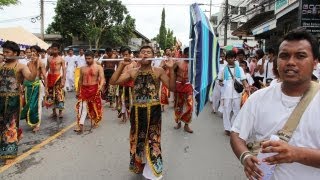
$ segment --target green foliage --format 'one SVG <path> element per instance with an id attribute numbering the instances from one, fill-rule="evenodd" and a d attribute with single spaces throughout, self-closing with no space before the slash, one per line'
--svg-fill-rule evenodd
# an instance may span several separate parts
<path id="1" fill-rule="evenodd" d="M 20 2 L 17 0 L 0 0 L 0 7 L 12 5 L 14 5 Z"/>
<path id="2" fill-rule="evenodd" d="M 81 39 L 87 39 L 90 45 L 94 44 L 95 48 L 99 48 L 103 42 L 108 44 L 121 45 L 126 44 L 131 37 L 135 27 L 135 20 L 129 15 L 125 6 L 118 0 L 94 0 L 96 1 L 88 0 L 58 0 L 57 5 L 55 10 L 56 14 L 54 18 L 54 22 L 48 27 L 47 32 L 58 32 L 65 38 L 73 36 L 77 36 Z"/>
<path id="3" fill-rule="evenodd" d="M 154 36 L 153 40 L 156 40 L 162 50 L 163 50 L 168 47 L 168 48 L 172 48 L 175 45 L 176 41 L 176 37 L 174 37 L 174 35 L 173 30 L 167 29 L 166 30 L 165 23 L 165 9 L 163 9 L 162 12 L 161 21 L 161 25 L 159 30 L 159 34 L 155 37 Z"/>
<path id="4" fill-rule="evenodd" d="M 167 37 L 166 39 L 167 33 L 165 25 L 165 10 L 163 7 L 161 18 L 161 24 L 158 37 L 158 42 L 161 49 L 165 49 L 166 47 L 166 43 Z"/>

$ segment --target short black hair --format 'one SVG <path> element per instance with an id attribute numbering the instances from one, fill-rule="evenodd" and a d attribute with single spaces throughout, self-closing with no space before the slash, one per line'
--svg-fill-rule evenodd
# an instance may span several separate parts
<path id="1" fill-rule="evenodd" d="M 59 49 L 60 49 L 60 44 L 56 43 L 52 43 L 51 48 L 55 47 Z"/>
<path id="2" fill-rule="evenodd" d="M 256 56 L 258 60 L 262 58 L 263 58 L 263 57 L 265 54 L 263 50 L 262 49 L 258 49 L 257 51 L 256 49 Z"/>
<path id="3" fill-rule="evenodd" d="M 230 50 L 226 52 L 226 58 L 235 58 L 236 57 L 236 53 L 234 51 Z"/>
<path id="4" fill-rule="evenodd" d="M 88 51 L 90 50 L 86 51 L 84 55 L 85 57 L 90 56 L 93 58 L 95 57 L 93 56 L 95 56 L 93 51 Z"/>
<path id="5" fill-rule="evenodd" d="M 276 55 L 276 53 L 274 49 L 272 48 L 270 48 L 266 51 L 270 54 Z"/>
<path id="6" fill-rule="evenodd" d="M 189 47 L 186 47 L 185 49 L 184 47 L 183 54 L 187 55 L 185 54 L 189 54 Z"/>
<path id="7" fill-rule="evenodd" d="M 166 47 L 164 51 L 166 51 L 168 48 L 171 52 L 171 48 L 167 47 L 167 49 Z"/>
<path id="8" fill-rule="evenodd" d="M 319 57 L 319 44 L 316 38 L 311 34 L 304 29 L 304 28 L 299 27 L 297 28 L 292 30 L 285 35 L 281 41 L 281 43 L 284 41 L 294 41 L 305 40 L 309 42 L 311 46 L 312 50 L 313 56 L 315 59 Z M 280 49 L 280 46 L 279 47 Z"/>
<path id="9" fill-rule="evenodd" d="M 152 47 L 148 45 L 145 45 L 141 47 L 139 51 L 140 53 L 142 50 L 143 49 L 151 49 L 153 55 L 154 55 L 154 51 Z"/>
<path id="10" fill-rule="evenodd" d="M 112 52 L 112 48 L 110 47 L 106 47 L 105 51 L 106 53 L 111 52 Z"/>
<path id="11" fill-rule="evenodd" d="M 35 49 L 36 50 L 38 54 L 42 52 L 41 48 L 37 45 L 34 45 L 29 48 L 31 49 Z"/>
<path id="12" fill-rule="evenodd" d="M 245 53 L 243 49 L 238 49 L 237 54 L 238 55 L 242 54 L 245 55 Z"/>
<path id="13" fill-rule="evenodd" d="M 73 48 L 69 48 L 68 51 L 69 52 L 70 51 L 74 51 Z"/>
<path id="14" fill-rule="evenodd" d="M 4 48 L 9 49 L 14 52 L 16 52 L 19 57 L 20 53 L 20 48 L 18 44 L 12 41 L 7 41 L 0 47 Z"/>
<path id="15" fill-rule="evenodd" d="M 42 53 L 46 53 L 46 50 L 45 49 L 41 49 L 41 51 Z"/>
<path id="16" fill-rule="evenodd" d="M 120 48 L 120 53 L 125 53 L 123 52 L 128 51 L 128 52 L 130 55 L 132 51 L 131 51 L 130 47 L 124 46 Z"/>

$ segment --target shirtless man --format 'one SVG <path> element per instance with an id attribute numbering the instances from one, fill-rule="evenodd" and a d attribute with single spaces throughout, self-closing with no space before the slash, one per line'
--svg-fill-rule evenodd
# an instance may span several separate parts
<path id="1" fill-rule="evenodd" d="M 51 47 L 51 55 L 53 56 L 48 59 L 47 67 L 46 67 L 48 74 L 47 80 L 46 95 L 45 103 L 47 107 L 53 106 L 54 104 L 52 117 L 54 118 L 57 117 L 56 108 L 60 109 L 59 110 L 59 118 L 63 118 L 62 112 L 64 108 L 64 99 L 65 93 L 63 89 L 65 85 L 66 79 L 66 71 L 65 62 L 61 56 L 59 56 L 59 52 L 60 46 L 59 44 L 53 43 Z M 62 73 L 61 75 L 61 71 L 62 69 Z"/>
<path id="2" fill-rule="evenodd" d="M 181 127 L 181 121 L 185 123 L 184 130 L 189 133 L 193 133 L 189 126 L 191 122 L 193 109 L 193 89 L 192 84 L 190 84 L 188 76 L 188 71 L 189 61 L 177 61 L 176 64 L 176 88 L 174 97 L 175 118 L 175 122 L 178 124 L 173 128 L 178 129 L 182 128 Z M 189 48 L 185 48 L 184 51 L 184 57 L 188 57 Z M 186 110 L 184 113 L 183 111 L 185 105 L 186 106 Z"/>
<path id="3" fill-rule="evenodd" d="M 4 63 L 0 65 L 0 137 L 2 137 L 0 140 L 0 159 L 5 160 L 5 164 L 10 164 L 13 160 L 13 158 L 17 157 L 18 149 L 18 142 L 22 137 L 22 131 L 19 127 L 20 113 L 21 108 L 20 100 L 21 96 L 20 87 L 21 83 L 25 80 L 34 81 L 37 75 L 38 63 L 39 63 L 38 59 L 31 60 L 29 67 L 25 65 L 19 63 L 15 57 L 20 55 L 20 49 L 17 43 L 10 41 L 6 41 L 2 46 L 3 50 L 3 54 L 5 59 Z"/>
<path id="4" fill-rule="evenodd" d="M 161 84 L 160 97 L 160 99 L 162 111 L 164 111 L 164 107 L 165 105 L 169 105 L 170 92 L 167 87 L 163 84 Z M 170 76 L 169 70 L 166 66 L 165 62 L 163 60 L 160 64 L 160 68 L 161 66 L 165 71 L 168 76 Z M 167 58 L 172 57 L 173 54 L 170 48 L 166 48 L 165 51 L 165 57 Z"/>
<path id="5" fill-rule="evenodd" d="M 119 86 L 118 108 L 118 117 L 121 118 L 122 116 L 122 120 L 121 123 L 125 123 L 130 115 L 130 111 L 132 106 L 132 92 L 133 82 L 132 80 L 120 85 Z M 131 49 L 128 47 L 126 47 L 121 49 L 121 54 L 123 58 L 130 58 L 131 56 Z M 134 61 L 132 61 L 131 64 L 128 65 L 124 68 L 122 73 L 125 73 L 137 67 L 137 63 Z"/>
<path id="6" fill-rule="evenodd" d="M 105 82 L 104 92 L 102 96 L 102 100 L 103 99 L 110 103 L 110 106 L 111 108 L 115 100 L 114 95 L 115 97 L 115 90 L 114 86 L 110 85 L 109 82 L 109 81 L 115 70 L 115 67 L 117 63 L 116 61 L 103 61 L 101 64 L 103 68 L 104 72 L 105 79 L 106 83 Z M 106 49 L 106 53 L 103 57 L 103 59 L 112 59 L 116 58 L 116 53 L 115 55 L 110 47 L 109 47 L 107 48 Z"/>
<path id="7" fill-rule="evenodd" d="M 41 116 L 42 108 L 42 104 L 41 104 L 43 96 L 43 92 L 40 91 L 44 86 L 46 83 L 46 71 L 44 63 L 42 63 L 40 57 L 41 49 L 39 46 L 35 45 L 30 47 L 31 53 L 31 60 L 35 61 L 39 61 L 39 66 L 36 78 L 34 81 L 30 81 L 26 80 L 23 82 L 25 93 L 25 101 L 26 103 L 21 112 L 21 116 L 20 119 L 26 119 L 28 125 L 33 128 L 33 133 L 37 132 L 40 128 Z M 27 64 L 28 67 L 32 66 L 32 61 Z"/>
<path id="8" fill-rule="evenodd" d="M 78 101 L 76 105 L 77 113 L 77 127 L 74 131 L 79 134 L 83 133 L 84 129 L 84 122 L 88 114 L 91 121 L 91 124 L 93 128 L 97 127 L 102 118 L 101 92 L 102 88 L 104 84 L 104 75 L 103 68 L 95 63 L 94 58 L 94 53 L 91 51 L 87 51 L 85 54 L 86 65 L 80 68 L 80 72 L 79 89 L 77 92 Z"/>
<path id="9" fill-rule="evenodd" d="M 131 126 L 130 133 L 130 165 L 129 167 L 131 171 L 138 174 L 142 172 L 146 179 L 161 179 L 163 166 L 161 152 L 161 106 L 159 96 L 160 81 L 172 91 L 175 90 L 175 76 L 173 72 L 173 60 L 166 61 L 166 65 L 172 74 L 170 78 L 166 75 L 165 71 L 161 68 L 151 66 L 152 61 L 146 60 L 144 58 L 153 58 L 155 54 L 151 46 L 143 46 L 140 50 L 140 57 L 144 59 L 140 61 L 141 67 L 132 69 L 128 72 L 122 73 L 125 66 L 131 64 L 131 60 L 127 58 L 119 63 L 119 67 L 113 75 L 110 81 L 110 84 L 122 84 L 133 79 L 133 105 L 131 111 L 130 122 Z"/>

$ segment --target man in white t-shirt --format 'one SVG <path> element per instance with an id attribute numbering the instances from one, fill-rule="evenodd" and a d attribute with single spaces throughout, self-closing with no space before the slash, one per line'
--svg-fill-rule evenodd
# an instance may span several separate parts
<path id="1" fill-rule="evenodd" d="M 254 70 L 254 78 L 253 76 L 254 82 L 254 86 L 258 88 L 259 89 L 261 89 L 262 88 L 261 83 L 262 83 L 264 78 L 263 73 L 261 73 L 260 69 L 262 68 L 262 64 L 264 64 L 266 57 L 263 50 L 261 49 L 257 49 L 255 53 L 256 59 L 258 60 L 257 65 Z"/>
<path id="2" fill-rule="evenodd" d="M 271 48 L 270 47 L 267 51 L 266 56 L 268 57 L 265 59 L 263 59 L 257 63 L 262 66 L 261 67 L 259 70 L 260 74 L 262 74 L 263 78 L 263 82 L 267 87 L 275 77 L 273 71 L 273 64 L 275 57 L 275 50 Z"/>
<path id="3" fill-rule="evenodd" d="M 72 91 L 74 87 L 74 71 L 76 67 L 77 56 L 74 55 L 74 53 L 73 49 L 70 48 L 68 51 L 68 54 L 64 59 L 66 63 L 67 70 L 66 71 L 66 87 L 67 91 Z"/>
<path id="4" fill-rule="evenodd" d="M 221 104 L 220 106 L 222 110 L 223 116 L 223 121 L 225 133 L 226 135 L 230 135 L 230 132 L 234 119 L 237 115 L 240 109 L 241 97 L 241 93 L 239 93 L 235 90 L 233 76 L 238 82 L 242 82 L 243 85 L 248 93 L 250 90 L 249 86 L 247 83 L 245 74 L 243 70 L 239 65 L 239 63 L 235 63 L 236 54 L 232 51 L 227 51 L 226 55 L 226 59 L 228 63 L 223 69 L 224 70 L 220 71 L 218 76 L 219 84 L 221 86 Z M 231 112 L 233 112 L 233 114 L 231 117 Z M 231 72 L 232 74 L 229 73 Z"/>
<path id="5" fill-rule="evenodd" d="M 272 175 L 271 173 L 271 179 L 278 180 L 300 179 L 317 180 L 320 176 L 320 128 L 319 124 L 320 110 L 320 90 L 315 96 L 304 112 L 298 125 L 288 143 L 283 141 L 269 141 L 271 135 L 275 135 L 284 125 L 300 100 L 310 87 L 313 68 L 317 60 L 319 47 L 316 39 L 304 30 L 297 29 L 287 33 L 279 47 L 278 60 L 278 69 L 282 82 L 256 92 L 252 95 L 244 105 L 236 118 L 232 128 L 231 138 L 230 142 L 235 155 L 239 158 L 244 166 L 244 172 L 249 179 L 261 179 L 264 175 L 258 165 L 262 162 L 272 165 L 277 165 Z M 260 161 L 248 151 L 246 144 L 253 141 L 261 143 L 262 153 L 276 153 L 267 158 L 264 158 Z"/>
<path id="6" fill-rule="evenodd" d="M 212 112 L 215 113 L 218 111 L 219 103 L 220 105 L 221 95 L 221 87 L 223 87 L 219 85 L 219 80 L 217 79 L 214 84 L 214 85 L 211 98 L 212 104 Z M 227 63 L 225 60 L 225 54 L 222 50 L 220 53 L 220 56 L 219 67 L 218 72 L 219 72 L 223 71 L 224 67 L 228 64 Z"/>

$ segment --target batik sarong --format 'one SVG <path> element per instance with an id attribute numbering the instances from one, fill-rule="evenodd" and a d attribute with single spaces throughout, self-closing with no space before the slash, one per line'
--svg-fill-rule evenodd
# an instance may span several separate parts
<path id="1" fill-rule="evenodd" d="M 102 94 L 102 99 L 107 101 L 108 102 L 113 103 L 115 101 L 116 87 L 117 86 L 110 85 L 109 82 L 114 72 L 115 72 L 114 69 L 105 69 L 104 72 L 105 79 L 105 83 L 104 92 Z"/>
<path id="2" fill-rule="evenodd" d="M 118 112 L 125 113 L 127 111 L 130 115 L 130 111 L 132 106 L 132 93 L 133 81 L 130 81 L 128 82 L 118 86 L 118 94 L 120 101 L 118 104 Z"/>
<path id="3" fill-rule="evenodd" d="M 160 101 L 162 105 L 168 105 L 169 103 L 170 92 L 168 88 L 163 84 L 161 85 L 160 100 Z"/>
<path id="4" fill-rule="evenodd" d="M 48 95 L 46 95 L 45 100 L 45 104 L 47 108 L 53 105 L 54 105 L 54 108 L 56 108 L 60 110 L 63 110 L 64 108 L 64 103 L 65 93 L 63 89 L 63 87 L 61 87 L 61 75 L 59 74 L 48 74 L 47 78 L 48 84 L 47 83 L 48 91 Z"/>
<path id="5" fill-rule="evenodd" d="M 19 127 L 20 111 L 21 101 L 20 87 L 17 79 L 15 67 L 13 68 L 0 67 L 0 159 L 10 159 L 16 157 L 18 152 L 18 141 L 22 135 L 22 131 Z"/>
<path id="6" fill-rule="evenodd" d="M 26 119 L 27 122 L 29 126 L 33 127 L 40 124 L 41 114 L 41 107 L 42 107 L 40 103 L 41 103 L 40 90 L 41 80 L 38 79 L 38 80 L 33 81 L 33 82 L 25 80 L 24 82 L 25 92 L 25 101 L 26 103 L 21 112 L 21 119 Z"/>
<path id="7" fill-rule="evenodd" d="M 76 105 L 78 126 L 83 123 L 80 123 L 81 118 L 85 118 L 86 114 L 88 114 L 90 119 L 93 123 L 93 125 L 98 125 L 102 118 L 102 112 L 101 95 L 99 91 L 98 90 L 98 85 L 90 85 L 86 86 L 82 85 L 80 88 L 80 94 L 78 98 L 78 101 Z M 84 105 L 86 105 L 86 108 L 83 108 Z"/>
<path id="8" fill-rule="evenodd" d="M 131 126 L 130 133 L 130 170 L 138 174 L 142 173 L 146 162 L 147 163 L 156 177 L 161 176 L 163 168 L 163 164 L 161 152 L 161 106 L 159 102 L 155 104 L 133 105 L 131 112 L 130 121 Z"/>
<path id="9" fill-rule="evenodd" d="M 175 119 L 176 123 L 179 123 L 181 121 L 187 124 L 188 124 L 191 122 L 193 109 L 193 89 L 192 84 L 188 83 L 186 83 L 176 82 L 175 101 L 174 110 L 175 108 Z"/>

